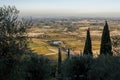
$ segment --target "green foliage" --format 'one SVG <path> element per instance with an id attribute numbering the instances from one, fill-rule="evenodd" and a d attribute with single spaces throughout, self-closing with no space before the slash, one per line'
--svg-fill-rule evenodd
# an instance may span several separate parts
<path id="1" fill-rule="evenodd" d="M 113 54 L 112 51 L 112 45 L 110 37 L 110 34 L 108 26 L 107 21 L 106 21 L 103 31 L 101 41 L 100 54 L 102 54 L 109 55 L 107 54 L 112 55 Z"/>
<path id="2" fill-rule="evenodd" d="M 61 72 L 62 60 L 61 52 L 61 48 L 59 48 L 58 51 L 58 59 L 57 72 L 57 76 L 60 77 L 61 76 Z"/>
<path id="3" fill-rule="evenodd" d="M 92 59 L 92 58 L 93 57 L 89 56 L 73 57 L 69 59 L 66 59 L 63 63 L 62 70 L 63 68 L 62 72 L 64 77 L 64 80 L 119 80 L 120 78 L 119 73 L 120 75 L 120 57 L 107 55 L 102 55 L 97 58 Z"/>
<path id="4" fill-rule="evenodd" d="M 51 67 L 51 72 L 50 76 L 53 78 L 57 77 L 56 76 L 56 74 L 57 64 L 56 63 L 58 62 L 53 63 L 55 62 L 52 62 Z"/>
<path id="5" fill-rule="evenodd" d="M 62 72 L 64 77 L 64 80 L 84 80 L 82 79 L 87 80 L 87 73 L 90 69 L 90 66 L 92 62 L 92 57 L 88 56 L 83 56 L 77 57 L 79 56 L 73 56 L 75 57 L 71 57 L 71 58 L 64 61 L 63 63 L 62 70 L 63 68 Z"/>
<path id="6" fill-rule="evenodd" d="M 26 38 L 26 27 L 28 26 L 26 26 L 24 21 L 19 19 L 18 15 L 19 11 L 13 6 L 14 7 L 8 6 L 6 7 L 5 5 L 4 7 L 0 7 L 0 56 L 11 57 L 15 57 L 13 58 L 20 56 L 25 53 L 27 53 L 24 51 L 27 51 Z"/>
<path id="7" fill-rule="evenodd" d="M 47 79 L 50 80 L 59 80 L 55 78 L 49 78 L 51 79 Z"/>
<path id="8" fill-rule="evenodd" d="M 12 7 L 10 6 L 2 6 L 4 7 L 0 7 L 0 80 L 10 80 L 11 74 L 14 69 L 19 62 L 22 57 L 23 54 L 27 53 L 26 50 L 27 52 L 26 37 L 27 39 L 26 34 L 26 28 L 25 23 L 24 21 L 19 19 L 18 16 L 19 11 L 13 6 Z"/>
<path id="9" fill-rule="evenodd" d="M 11 58 L 8 58 L 0 57 L 0 80 L 10 80 L 11 74 L 14 69 L 16 65 L 16 63 L 17 63 L 19 62 Z"/>
<path id="10" fill-rule="evenodd" d="M 119 56 L 120 56 L 120 36 L 119 35 L 116 35 L 111 37 L 112 39 L 112 43 L 113 49 L 112 50 L 114 54 L 114 55 Z"/>
<path id="11" fill-rule="evenodd" d="M 84 48 L 84 50 L 83 54 L 86 55 L 93 55 L 92 50 L 92 46 L 90 34 L 90 29 L 87 30 L 86 40 Z"/>
<path id="12" fill-rule="evenodd" d="M 89 78 L 88 76 L 89 80 L 120 80 L 120 57 L 108 56 L 110 55 L 106 56 L 108 55 L 101 55 L 100 57 L 96 58 L 91 66 L 91 70 L 88 72 Z"/>
<path id="13" fill-rule="evenodd" d="M 45 57 L 33 54 L 26 56 L 22 62 L 18 65 L 16 67 L 12 73 L 11 80 L 48 80 L 50 76 L 50 61 L 47 59 Z"/>
<path id="14" fill-rule="evenodd" d="M 67 57 L 69 60 L 70 56 L 70 48 L 68 48 Z"/>

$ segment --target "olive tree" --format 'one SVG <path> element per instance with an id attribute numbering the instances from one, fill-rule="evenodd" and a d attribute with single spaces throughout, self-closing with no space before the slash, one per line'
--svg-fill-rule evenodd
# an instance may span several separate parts
<path id="1" fill-rule="evenodd" d="M 27 45 L 27 37 L 26 28 L 28 25 L 26 20 L 25 22 L 22 18 L 21 20 L 18 15 L 19 11 L 20 10 L 15 9 L 17 8 L 13 6 L 2 6 L 4 7 L 0 7 L 0 80 L 9 80 L 11 72 L 14 68 L 19 62 L 18 62 L 21 58 L 23 54 L 26 54 L 28 50 Z"/>
<path id="2" fill-rule="evenodd" d="M 16 7 L 12 6 L 13 7 L 9 6 L 2 6 L 4 7 L 0 7 L 0 56 L 5 57 L 13 57 L 14 55 L 14 58 L 18 56 L 20 56 L 25 53 L 26 53 L 27 48 L 27 44 L 26 39 L 27 41 L 26 27 L 28 26 L 26 22 L 27 21 L 23 21 L 25 20 L 19 18 L 18 16 L 19 10 L 16 9 Z"/>

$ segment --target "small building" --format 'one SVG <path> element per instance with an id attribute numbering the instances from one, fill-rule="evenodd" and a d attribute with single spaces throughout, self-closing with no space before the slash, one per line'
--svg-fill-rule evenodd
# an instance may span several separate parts
<path id="1" fill-rule="evenodd" d="M 60 46 L 58 45 L 63 44 L 63 42 L 61 41 L 50 41 L 50 45 L 53 46 Z"/>

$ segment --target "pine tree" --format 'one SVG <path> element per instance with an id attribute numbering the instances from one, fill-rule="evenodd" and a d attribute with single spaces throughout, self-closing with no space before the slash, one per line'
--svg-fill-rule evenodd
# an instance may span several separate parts
<path id="1" fill-rule="evenodd" d="M 109 29 L 108 26 L 107 21 L 106 20 L 105 24 L 102 35 L 101 41 L 100 54 L 103 54 L 108 55 L 108 54 L 112 55 L 113 54 L 112 51 L 112 46 L 111 42 Z"/>
<path id="2" fill-rule="evenodd" d="M 86 55 L 92 55 L 93 54 L 92 51 L 92 46 L 90 34 L 90 29 L 88 27 L 86 38 L 85 47 L 84 45 L 84 50 L 83 54 Z"/>

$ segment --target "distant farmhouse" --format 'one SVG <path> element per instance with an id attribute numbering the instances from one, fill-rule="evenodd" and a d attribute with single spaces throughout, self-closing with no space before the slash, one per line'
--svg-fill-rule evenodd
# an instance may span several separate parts
<path id="1" fill-rule="evenodd" d="M 63 41 L 56 40 L 54 41 L 50 41 L 50 45 L 53 46 L 58 46 L 62 44 L 64 44 Z"/>

